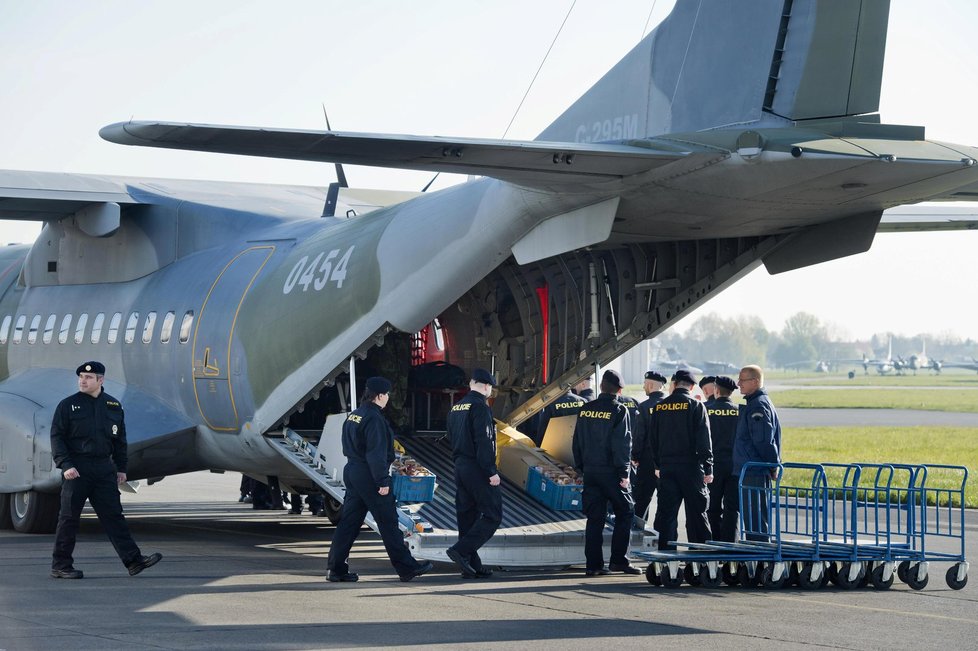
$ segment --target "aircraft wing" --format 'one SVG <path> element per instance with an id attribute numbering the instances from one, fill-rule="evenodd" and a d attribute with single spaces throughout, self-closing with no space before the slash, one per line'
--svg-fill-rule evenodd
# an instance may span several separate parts
<path id="1" fill-rule="evenodd" d="M 111 179 L 58 173 L 0 170 L 0 219 L 35 221 L 54 221 L 100 206 L 139 203 L 137 199 L 131 196 L 124 185 Z"/>
<path id="2" fill-rule="evenodd" d="M 574 184 L 617 180 L 653 169 L 689 156 L 691 152 L 659 142 L 654 149 L 636 144 L 600 144 L 477 139 L 275 129 L 158 122 L 126 122 L 106 126 L 99 132 L 104 139 L 121 144 L 232 154 L 384 167 L 486 176 L 524 185 L 549 184 Z"/>
<path id="3" fill-rule="evenodd" d="M 978 229 L 978 204 L 953 206 L 928 204 L 927 203 L 892 208 L 885 211 L 876 232 L 932 231 L 949 230 L 973 230 Z"/>

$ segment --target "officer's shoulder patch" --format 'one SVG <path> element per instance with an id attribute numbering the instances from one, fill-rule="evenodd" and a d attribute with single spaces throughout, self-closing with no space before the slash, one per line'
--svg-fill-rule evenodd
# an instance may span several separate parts
<path id="1" fill-rule="evenodd" d="M 752 414 L 751 415 L 751 419 L 757 421 L 765 420 L 764 419 L 764 414 L 761 412 L 756 412 Z"/>

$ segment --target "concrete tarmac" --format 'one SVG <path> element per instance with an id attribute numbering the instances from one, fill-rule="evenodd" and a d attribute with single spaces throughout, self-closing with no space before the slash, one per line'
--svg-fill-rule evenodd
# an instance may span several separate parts
<path id="1" fill-rule="evenodd" d="M 255 510 L 236 501 L 239 475 L 194 474 L 169 478 L 124 499 L 129 524 L 144 553 L 162 551 L 164 561 L 136 577 L 128 577 L 90 510 L 86 511 L 75 553 L 76 567 L 86 572 L 83 581 L 56 580 L 48 577 L 53 536 L 0 531 L 0 651 L 82 650 L 415 648 L 438 649 L 646 649 L 654 647 L 713 649 L 803 649 L 821 647 L 856 649 L 974 648 L 978 633 L 978 594 L 974 582 L 961 591 L 951 591 L 944 583 L 945 564 L 933 563 L 929 586 L 919 593 L 897 581 L 889 591 L 826 589 L 820 591 L 682 587 L 674 590 L 653 587 L 641 576 L 616 575 L 587 579 L 580 568 L 553 572 L 498 572 L 489 580 L 463 581 L 449 564 L 410 583 L 400 583 L 389 564 L 378 536 L 364 528 L 350 558 L 360 583 L 331 584 L 324 581 L 326 555 L 333 529 L 324 518 Z M 968 554 L 975 558 L 978 521 L 968 513 Z"/>

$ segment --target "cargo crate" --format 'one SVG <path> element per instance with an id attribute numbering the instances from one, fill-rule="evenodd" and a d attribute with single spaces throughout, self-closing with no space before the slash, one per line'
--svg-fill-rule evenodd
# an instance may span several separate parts
<path id="1" fill-rule="evenodd" d="M 544 505 L 554 510 L 563 511 L 563 510 L 576 511 L 582 510 L 582 498 L 583 486 L 578 484 L 558 484 L 543 476 L 539 469 L 535 467 L 530 467 L 527 482 L 527 492 L 535 499 Z"/>

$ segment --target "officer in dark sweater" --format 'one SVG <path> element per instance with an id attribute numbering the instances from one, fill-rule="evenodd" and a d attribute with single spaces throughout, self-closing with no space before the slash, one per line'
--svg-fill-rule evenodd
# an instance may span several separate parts
<path id="1" fill-rule="evenodd" d="M 603 373 L 598 398 L 586 404 L 578 414 L 572 445 L 575 468 L 583 475 L 583 510 L 587 519 L 585 533 L 586 576 L 597 576 L 619 571 L 629 574 L 640 574 L 641 570 L 631 565 L 627 558 L 629 536 L 634 512 L 630 492 L 629 471 L 631 447 L 630 422 L 627 408 L 618 401 L 617 397 L 624 385 L 621 376 L 612 369 Z M 615 515 L 608 570 L 604 568 L 603 551 L 603 534 L 609 502 Z"/>
<path id="2" fill-rule="evenodd" d="M 762 369 L 756 365 L 748 365 L 741 369 L 738 379 L 738 388 L 747 401 L 741 408 L 733 449 L 733 474 L 739 478 L 744 465 L 751 462 L 778 464 L 781 460 L 781 428 L 777 412 L 763 387 L 764 381 Z M 777 473 L 777 469 L 754 468 L 744 473 L 740 498 L 740 509 L 744 517 L 744 539 L 758 541 L 768 541 L 770 535 L 768 514 L 770 509 L 769 495 L 770 483 Z"/>
<path id="3" fill-rule="evenodd" d="M 61 401 L 55 410 L 51 430 L 51 448 L 54 462 L 62 472 L 61 502 L 50 575 L 54 578 L 81 579 L 84 572 L 73 568 L 73 555 L 82 510 L 86 500 L 90 502 L 114 548 L 132 576 L 157 563 L 163 557 L 158 552 L 144 557 L 131 536 L 123 514 L 118 486 L 127 481 L 127 443 L 123 409 L 119 401 L 103 390 L 105 367 L 101 362 L 89 361 L 76 368 L 79 392 Z"/>
<path id="4" fill-rule="evenodd" d="M 736 542 L 737 534 L 739 501 L 737 492 L 738 488 L 738 478 L 733 475 L 733 450 L 740 410 L 730 397 L 736 389 L 736 381 L 723 375 L 716 377 L 715 400 L 708 408 L 714 464 L 714 480 L 709 486 L 710 496 L 708 514 L 713 540 L 729 542 Z"/>
<path id="5" fill-rule="evenodd" d="M 706 542 L 711 536 L 707 515 L 709 497 L 706 486 L 713 481 L 713 461 L 708 417 L 704 405 L 689 394 L 696 381 L 688 371 L 678 370 L 672 378 L 675 388 L 672 394 L 657 405 L 650 432 L 653 458 L 658 479 L 659 498 L 654 527 L 659 533 L 658 547 L 661 551 L 674 549 L 678 534 L 677 527 L 680 504 L 685 503 L 687 537 L 690 542 Z"/>
<path id="6" fill-rule="evenodd" d="M 486 369 L 475 369 L 470 380 L 468 394 L 452 407 L 448 415 L 447 427 L 452 443 L 456 482 L 455 504 L 459 537 L 458 542 L 447 550 L 447 556 L 459 566 L 462 577 L 467 579 L 488 578 L 493 572 L 483 566 L 478 551 L 494 534 L 502 519 L 502 500 L 499 475 L 496 465 L 496 426 L 487 400 L 497 382 L 495 377 Z"/>
<path id="7" fill-rule="evenodd" d="M 577 415 L 579 411 L 585 403 L 584 398 L 574 393 L 569 388 L 563 395 L 544 409 L 541 413 L 536 434 L 533 440 L 538 447 L 542 445 L 542 442 L 551 419 L 553 418 L 573 415 Z"/>
<path id="8" fill-rule="evenodd" d="M 657 483 L 649 438 L 655 406 L 666 397 L 662 389 L 666 381 L 665 376 L 650 369 L 645 375 L 643 388 L 648 398 L 644 401 L 638 407 L 639 419 L 633 426 L 632 449 L 632 460 L 635 478 L 633 489 L 634 508 L 636 518 L 646 519 L 647 512 L 656 489 Z"/>
<path id="9" fill-rule="evenodd" d="M 394 432 L 380 411 L 388 404 L 392 384 L 384 377 L 372 377 L 367 379 L 360 406 L 350 413 L 343 425 L 342 436 L 343 454 L 348 458 L 342 474 L 346 491 L 340 519 L 334 534 L 327 561 L 328 571 L 327 580 L 331 582 L 356 582 L 358 575 L 349 571 L 348 556 L 369 511 L 376 523 L 390 561 L 402 581 L 409 581 L 433 569 L 431 561 L 420 562 L 412 557 L 404 543 L 404 538 L 399 528 L 389 466 L 394 460 Z"/>

